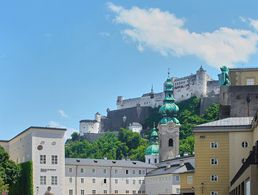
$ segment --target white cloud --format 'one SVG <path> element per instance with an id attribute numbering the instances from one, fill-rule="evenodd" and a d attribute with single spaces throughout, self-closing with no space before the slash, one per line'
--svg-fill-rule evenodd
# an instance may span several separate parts
<path id="1" fill-rule="evenodd" d="M 249 22 L 252 27 L 257 31 L 258 31 L 258 20 L 253 19 L 249 18 Z"/>
<path id="2" fill-rule="evenodd" d="M 65 135 L 64 137 L 66 141 L 68 139 L 71 138 L 71 134 L 74 132 L 78 132 L 79 134 L 78 130 L 75 130 L 77 129 L 67 127 L 55 121 L 50 121 L 47 126 L 47 127 L 58 128 L 65 128 L 66 130 Z"/>
<path id="3" fill-rule="evenodd" d="M 174 14 L 156 9 L 143 9 L 136 7 L 130 9 L 126 9 L 120 6 L 118 6 L 112 3 L 108 3 L 108 8 L 116 14 L 113 22 L 129 26 L 122 31 L 123 36 L 129 37 L 132 41 L 136 43 L 137 48 L 140 52 L 144 52 L 144 48 L 149 48 L 162 54 L 163 55 L 173 55 L 179 57 L 189 55 L 195 56 L 206 62 L 207 64 L 218 68 L 222 65 L 232 66 L 237 63 L 246 63 L 252 54 L 256 53 L 257 50 L 256 45 L 258 41 L 258 34 L 252 31 L 240 29 L 234 29 L 226 27 L 222 27 L 212 32 L 204 32 L 200 33 L 194 32 L 190 32 L 185 26 L 185 19 L 177 18 Z"/>
<path id="4" fill-rule="evenodd" d="M 61 109 L 59 111 L 58 109 L 58 113 L 63 117 L 66 118 L 68 118 L 68 116 L 65 112 L 65 111 Z"/>

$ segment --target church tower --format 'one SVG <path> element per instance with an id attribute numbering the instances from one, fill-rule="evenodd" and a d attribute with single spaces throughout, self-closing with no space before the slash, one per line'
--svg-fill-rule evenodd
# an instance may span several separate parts
<path id="1" fill-rule="evenodd" d="M 175 158 L 179 153 L 179 130 L 180 124 L 176 116 L 179 109 L 175 102 L 174 95 L 173 97 L 174 86 L 168 74 L 168 78 L 164 84 L 164 89 L 165 97 L 163 103 L 164 104 L 160 107 L 159 112 L 162 116 L 162 118 L 159 123 L 158 127 L 159 131 L 159 141 L 160 139 L 159 155 L 160 161 L 162 161 Z"/>
<path id="2" fill-rule="evenodd" d="M 154 124 L 154 126 L 151 132 L 149 142 L 149 146 L 146 148 L 145 153 L 145 162 L 149 164 L 153 164 L 153 165 L 157 163 L 159 163 L 159 152 L 158 135 L 157 130 Z"/>

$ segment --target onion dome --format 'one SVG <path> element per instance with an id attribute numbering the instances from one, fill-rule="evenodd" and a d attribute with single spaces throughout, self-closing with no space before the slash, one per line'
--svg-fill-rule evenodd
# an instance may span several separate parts
<path id="1" fill-rule="evenodd" d="M 165 124 L 169 122 L 175 122 L 173 123 L 179 124 L 178 118 L 177 120 L 176 117 L 178 110 L 179 112 L 179 108 L 175 103 L 175 99 L 173 95 L 174 90 L 174 86 L 172 81 L 171 78 L 170 79 L 168 74 L 168 78 L 165 82 L 164 85 L 164 89 L 165 97 L 163 102 L 164 102 L 162 106 L 160 107 L 159 112 L 163 117 L 160 122 L 161 124 Z"/>
<path id="2" fill-rule="evenodd" d="M 154 155 L 159 154 L 159 150 L 158 137 L 157 129 L 154 127 L 151 132 L 150 136 L 150 140 L 149 145 L 146 149 L 145 151 L 145 155 Z"/>

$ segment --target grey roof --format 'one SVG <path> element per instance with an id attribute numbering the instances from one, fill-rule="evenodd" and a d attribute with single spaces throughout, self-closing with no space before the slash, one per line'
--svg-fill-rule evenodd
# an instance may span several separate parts
<path id="1" fill-rule="evenodd" d="M 168 166 L 160 167 L 151 171 L 148 174 L 147 172 L 147 177 L 150 176 L 155 176 L 169 174 L 178 174 L 187 172 L 191 172 L 194 171 L 194 168 L 191 163 L 187 162 L 183 164 L 175 164 Z"/>
<path id="2" fill-rule="evenodd" d="M 82 122 L 94 123 L 98 121 L 94 120 L 90 120 L 86 119 L 84 120 L 80 120 L 80 124 Z"/>
<path id="3" fill-rule="evenodd" d="M 72 165 L 91 166 L 102 166 L 111 167 L 109 166 L 116 167 L 125 167 L 144 168 L 151 168 L 153 169 L 157 167 L 140 161 L 122 160 L 114 160 L 96 159 L 92 159 L 74 158 L 65 158 L 65 165 Z"/>
<path id="4" fill-rule="evenodd" d="M 205 129 L 209 129 L 211 128 L 215 130 L 218 129 L 223 129 L 224 127 L 224 130 L 232 128 L 236 129 L 238 128 L 243 129 L 250 129 L 252 123 L 253 117 L 231 117 L 219 120 L 218 120 L 211 122 L 202 124 L 195 127 L 194 127 L 193 131 L 195 132 L 199 130 Z M 215 127 L 217 128 L 214 128 Z"/>

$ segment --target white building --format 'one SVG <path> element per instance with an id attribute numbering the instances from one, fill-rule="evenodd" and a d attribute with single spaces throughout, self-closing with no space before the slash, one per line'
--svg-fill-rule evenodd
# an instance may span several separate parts
<path id="1" fill-rule="evenodd" d="M 32 161 L 33 171 L 33 187 L 35 195 L 40 195 L 45 193 L 49 185 L 52 189 L 51 191 L 56 195 L 65 195 L 65 171 L 64 140 L 64 136 L 66 129 L 58 128 L 29 127 L 29 128 L 25 130 L 10 140 L 8 141 L 0 141 L 0 145 L 3 146 L 10 156 L 10 159 L 17 163 L 21 163 L 29 161 Z"/>
<path id="2" fill-rule="evenodd" d="M 173 81 L 174 87 L 174 96 L 177 102 L 188 99 L 194 96 L 201 97 L 206 97 L 210 95 L 218 95 L 219 93 L 219 82 L 211 79 L 211 78 L 207 73 L 201 66 L 200 69 L 196 71 L 196 74 L 194 74 L 184 77 L 179 78 L 173 77 L 170 79 Z M 159 93 L 154 93 L 152 88 L 150 93 L 145 94 L 141 97 L 125 99 L 124 98 L 123 96 L 118 96 L 117 101 L 117 109 L 122 109 L 136 107 L 138 104 L 142 107 L 157 107 L 162 105 L 163 104 L 164 94 L 163 92 Z"/>
<path id="3" fill-rule="evenodd" d="M 181 188 L 181 174 L 186 173 L 190 171 L 193 171 L 195 166 L 195 161 L 193 156 L 189 157 L 179 157 L 166 161 L 160 162 L 162 163 L 157 164 L 158 168 L 151 171 L 146 175 L 146 193 L 149 195 L 158 195 L 162 194 L 164 195 L 177 194 L 181 194 L 180 190 Z"/>
<path id="4" fill-rule="evenodd" d="M 0 145 L 9 153 L 11 159 L 17 163 L 32 161 L 33 171 L 33 183 L 34 195 L 40 195 L 44 194 L 49 186 L 51 187 L 51 192 L 57 195 L 75 195 L 98 194 L 146 194 L 145 177 L 148 172 L 156 168 L 157 167 L 140 161 L 120 160 L 92 159 L 81 159 L 65 158 L 64 147 L 64 136 L 66 129 L 59 128 L 37 127 L 30 127 L 10 140 L 6 141 L 0 141 Z"/>
<path id="5" fill-rule="evenodd" d="M 81 120 L 80 123 L 80 128 L 79 126 L 80 131 L 80 135 L 82 136 L 86 133 L 99 133 L 101 130 L 101 115 L 97 112 L 95 115 L 95 120 Z"/>
<path id="6" fill-rule="evenodd" d="M 135 132 L 140 134 L 143 128 L 141 124 L 136 122 L 132 122 L 134 123 L 130 123 L 128 127 L 128 129 L 132 130 L 132 132 Z"/>
<path id="7" fill-rule="evenodd" d="M 66 158 L 65 168 L 66 176 L 66 190 L 65 194 L 70 195 L 102 194 L 146 194 L 145 179 L 145 174 L 157 167 L 139 161 L 121 160 L 90 159 L 82 159 Z"/>

